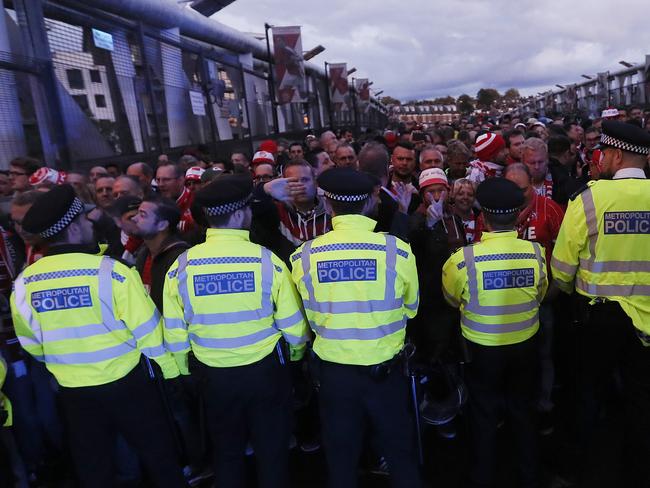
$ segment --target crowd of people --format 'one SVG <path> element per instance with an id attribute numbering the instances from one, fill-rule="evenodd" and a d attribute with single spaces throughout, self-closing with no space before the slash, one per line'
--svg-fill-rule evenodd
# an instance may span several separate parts
<path id="1" fill-rule="evenodd" d="M 542 486 L 537 436 L 551 434 L 558 423 L 556 413 L 562 401 L 575 402 L 576 443 L 585 453 L 589 450 L 599 423 L 607 420 L 603 397 L 629 395 L 618 375 L 595 366 L 595 355 L 573 358 L 587 321 L 584 300 L 576 294 L 561 294 L 553 279 L 564 262 L 553 254 L 558 239 L 576 239 L 561 225 L 592 182 L 614 177 L 604 152 L 628 136 L 621 124 L 643 131 L 646 127 L 641 109 L 606 111 L 597 120 L 511 116 L 462 118 L 454 123 L 423 127 L 411 121 L 355 137 L 351 129 L 309 134 L 302 141 L 264 140 L 252 155 L 237 150 L 226 161 L 213 160 L 202 147 L 188 150 L 175 161 L 162 154 L 155 163 L 112 164 L 63 172 L 26 157 L 11 160 L 8 172 L 0 172 L 0 195 L 10 199 L 10 209 L 0 222 L 0 296 L 4 297 L 0 335 L 0 426 L 0 482 L 11 486 L 63 486 L 75 478 L 82 486 L 197 485 L 216 475 L 216 486 L 241 486 L 244 452 L 257 456 L 259 486 L 286 486 L 285 460 L 269 437 L 309 453 L 324 447 L 332 483 L 352 487 L 363 442 L 351 435 L 349 425 L 323 411 L 327 404 L 341 416 L 352 415 L 352 403 L 342 408 L 332 382 L 342 389 L 367 388 L 327 365 L 319 390 L 314 371 L 302 358 L 315 333 L 321 344 L 314 352 L 328 365 L 338 362 L 324 359 L 333 347 L 318 320 L 337 307 L 321 308 L 305 277 L 313 273 L 318 280 L 373 282 L 377 269 L 344 254 L 351 244 L 337 244 L 335 232 L 345 232 L 361 243 L 367 221 L 351 219 L 352 212 L 372 217 L 371 231 L 387 235 L 368 245 L 369 262 L 376 250 L 394 247 L 398 261 L 387 267 L 387 281 L 402 283 L 406 343 L 413 346 L 409 367 L 419 379 L 413 399 L 405 389 L 403 405 L 386 397 L 403 390 L 385 389 L 367 401 L 371 427 L 381 426 L 393 407 L 434 426 L 440 438 L 453 438 L 469 425 L 469 486 L 491 486 L 495 479 L 497 429 L 504 423 L 511 426 L 521 486 Z M 75 360 L 49 360 L 43 349 L 47 336 L 29 338 L 47 303 L 44 294 L 20 304 L 30 283 L 59 271 L 52 257 L 67 251 L 111 258 L 111 269 L 125 289 L 102 281 L 102 269 L 87 276 L 99 276 L 100 291 L 112 288 L 110 312 L 131 331 L 131 322 L 148 330 L 135 335 L 137 354 L 127 366 L 106 363 L 98 381 L 88 383 L 70 366 Z M 494 237 L 507 230 L 514 232 L 504 253 L 541 264 L 530 276 L 520 271 L 526 286 L 539 292 L 529 310 L 508 311 L 529 325 L 500 344 L 470 325 L 497 311 L 467 301 L 462 286 L 490 289 L 487 281 L 472 285 L 471 276 L 487 249 L 506 244 Z M 271 323 L 247 330 L 261 339 L 251 351 L 207 328 L 208 315 L 217 324 L 243 323 L 238 307 L 215 310 L 196 300 L 203 295 L 226 295 L 237 301 L 236 286 L 271 296 Z M 396 417 L 396 424 L 368 442 L 369 464 L 394 476 L 393 486 L 418 486 L 416 437 L 398 433 L 410 428 Z M 217 261 L 216 253 L 238 256 L 252 245 L 261 246 L 262 286 L 265 291 L 233 268 L 214 275 L 193 275 L 193 290 L 187 292 L 191 264 Z M 145 388 L 134 378 L 129 391 L 99 392 L 91 404 L 74 391 L 130 377 L 142 353 L 158 393 L 155 402 L 135 392 Z M 91 410 L 113 399 L 124 404 L 111 437 L 102 438 Z M 309 249 L 339 245 L 345 259 L 337 270 L 322 263 L 310 272 Z M 285 378 L 266 362 L 269 354 L 290 365 L 291 401 L 269 384 L 283 384 Z M 363 354 L 378 360 L 350 364 L 394 366 L 391 357 L 377 356 L 385 338 L 378 336 Z M 170 433 L 141 441 L 150 431 L 144 425 L 159 412 L 166 421 L 155 426 Z M 233 345 L 223 359 L 211 360 L 206 350 L 221 342 Z M 526 342 L 526 349 L 511 349 L 507 359 L 475 344 L 509 347 Z M 232 392 L 241 383 L 251 384 L 251 397 L 244 402 Z M 233 409 L 246 410 L 245 427 L 237 428 Z M 374 294 L 351 286 L 349 301 Z M 377 306 L 374 320 L 390 322 L 387 310 Z M 205 370 L 232 369 L 231 377 L 213 376 Z M 79 272 L 91 269 L 96 261 L 79 259 Z M 77 290 L 62 301 L 92 299 Z M 75 282 L 65 286 L 83 288 L 88 279 L 78 274 Z M 254 362 L 259 370 L 237 371 L 237 366 Z M 498 218 L 501 213 L 514 217 L 511 228 Z M 60 208 L 56 226 L 46 216 Z M 82 214 L 89 225 L 70 226 Z M 259 323 L 267 319 L 263 294 Z M 182 383 L 161 380 L 181 373 Z M 347 272 L 366 278 L 336 279 Z M 135 415 L 138 400 L 149 410 Z M 91 312 L 76 304 L 77 317 Z M 371 210 L 353 204 L 374 201 Z M 146 322 L 159 312 L 164 322 Z M 265 334 L 275 319 L 275 335 Z M 98 456 L 114 460 L 98 466 Z M 69 242 L 54 239 L 65 231 Z M 81 331 L 70 342 L 85 340 Z M 469 423 L 457 422 L 464 411 Z M 178 463 L 181 474 L 169 474 Z M 562 395 L 562 387 L 578 393 Z M 142 285 L 151 302 L 139 293 Z M 413 256 L 404 264 L 399 255 Z M 252 354 L 240 363 L 238 355 Z"/>

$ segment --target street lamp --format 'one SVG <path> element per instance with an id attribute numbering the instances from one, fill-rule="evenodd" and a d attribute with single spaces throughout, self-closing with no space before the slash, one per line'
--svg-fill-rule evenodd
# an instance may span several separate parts
<path id="1" fill-rule="evenodd" d="M 618 63 L 628 68 L 630 68 L 634 66 L 634 64 L 629 62 L 627 62 L 623 60 L 622 60 Z"/>
<path id="2" fill-rule="evenodd" d="M 355 67 L 351 68 L 351 69 L 347 71 L 347 76 L 349 76 L 357 71 L 357 69 L 358 68 Z"/>
<path id="3" fill-rule="evenodd" d="M 588 75 L 582 74 L 581 77 L 582 77 L 589 80 L 593 79 L 593 77 Z"/>
<path id="4" fill-rule="evenodd" d="M 307 61 L 311 59 L 324 51 L 325 49 L 326 48 L 321 45 L 317 45 L 316 47 L 304 53 L 303 56 L 304 61 Z"/>
<path id="5" fill-rule="evenodd" d="M 556 84 L 555 86 L 561 89 L 564 89 L 565 87 L 559 84 Z"/>

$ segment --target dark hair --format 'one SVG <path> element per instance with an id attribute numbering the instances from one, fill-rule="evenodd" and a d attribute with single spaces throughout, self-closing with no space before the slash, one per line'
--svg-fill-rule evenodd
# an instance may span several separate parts
<path id="1" fill-rule="evenodd" d="M 27 176 L 31 176 L 35 172 L 43 166 L 38 160 L 32 158 L 26 157 L 17 157 L 10 161 L 9 166 L 14 166 L 23 170 L 24 170 Z"/>
<path id="2" fill-rule="evenodd" d="M 180 165 L 170 162 L 165 162 L 167 163 L 161 164 L 156 168 L 159 169 L 163 167 L 170 166 L 174 168 L 174 173 L 176 178 L 179 178 L 184 177 L 184 172 Z"/>
<path id="3" fill-rule="evenodd" d="M 572 141 L 568 136 L 562 135 L 553 135 L 548 139 L 547 146 L 549 155 L 560 155 L 564 153 L 570 149 Z"/>
<path id="4" fill-rule="evenodd" d="M 104 166 L 107 169 L 111 167 L 117 168 L 120 172 L 122 172 L 122 168 L 120 164 L 116 163 L 109 163 Z"/>
<path id="5" fill-rule="evenodd" d="M 229 214 L 221 215 L 209 216 L 205 216 L 205 219 L 211 228 L 221 228 L 228 224 L 232 213 L 227 213 Z"/>
<path id="6" fill-rule="evenodd" d="M 524 136 L 524 133 L 518 129 L 512 129 L 503 133 L 503 137 L 505 141 L 507 149 L 508 148 L 510 147 L 510 139 L 513 137 L 520 136 Z"/>
<path id="7" fill-rule="evenodd" d="M 320 147 L 308 152 L 305 156 L 305 160 L 308 162 L 311 167 L 316 169 L 318 166 L 318 155 L 326 151 Z"/>
<path id="8" fill-rule="evenodd" d="M 362 212 L 365 205 L 367 199 L 357 202 L 344 202 L 336 200 L 328 199 L 328 201 L 333 211 L 337 215 L 360 215 Z"/>
<path id="9" fill-rule="evenodd" d="M 395 148 L 399 147 L 410 151 L 415 151 L 415 147 L 411 142 L 405 141 L 400 141 L 396 144 Z"/>
<path id="10" fill-rule="evenodd" d="M 176 233 L 181 217 L 181 213 L 176 203 L 169 199 L 158 195 L 145 198 L 143 201 L 153 203 L 156 207 L 155 213 L 158 220 L 167 221 L 169 225 L 168 229 L 170 233 Z"/>
<path id="11" fill-rule="evenodd" d="M 291 167 L 301 167 L 308 168 L 312 173 L 313 174 L 314 169 L 312 165 L 307 162 L 307 161 L 301 159 L 299 160 L 291 160 L 284 164 L 283 169 L 283 174 L 287 169 Z"/>
<path id="12" fill-rule="evenodd" d="M 510 230 L 514 229 L 519 213 L 520 212 L 516 212 L 504 214 L 494 214 L 486 212 L 483 212 L 483 216 L 485 221 L 489 224 L 492 229 L 496 231 L 501 231 Z"/>
<path id="13" fill-rule="evenodd" d="M 295 146 L 299 146 L 304 149 L 303 144 L 299 142 L 294 141 L 289 144 L 289 149 L 290 149 Z"/>
<path id="14" fill-rule="evenodd" d="M 571 127 L 575 125 L 580 127 L 580 125 L 577 121 L 573 120 L 566 122 L 563 127 L 564 127 L 564 130 L 568 132 L 567 133 L 571 130 Z"/>

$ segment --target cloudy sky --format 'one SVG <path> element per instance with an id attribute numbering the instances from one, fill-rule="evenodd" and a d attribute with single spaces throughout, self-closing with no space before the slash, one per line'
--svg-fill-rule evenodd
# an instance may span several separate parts
<path id="1" fill-rule="evenodd" d="M 467 93 L 474 96 L 480 87 L 493 87 L 502 91 L 511 87 L 519 88 L 522 94 L 533 94 L 560 84 L 582 81 L 581 74 L 594 75 L 597 71 L 620 70 L 619 59 L 641 64 L 650 50 L 650 33 L 647 0 L 491 0 L 377 0 L 369 2 L 358 0 L 237 0 L 213 17 L 219 21 L 243 31 L 261 33 L 265 22 L 275 25 L 301 25 L 305 51 L 321 43 L 327 50 L 312 60 L 316 63 L 345 62 L 358 68 L 357 77 L 368 77 L 375 82 L 372 88 L 403 100 Z"/>

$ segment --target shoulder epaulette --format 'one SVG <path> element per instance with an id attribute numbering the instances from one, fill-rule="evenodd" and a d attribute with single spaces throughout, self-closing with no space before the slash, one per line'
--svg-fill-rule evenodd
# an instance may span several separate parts
<path id="1" fill-rule="evenodd" d="M 592 186 L 596 183 L 596 180 L 590 180 L 590 181 L 583 185 L 569 197 L 571 201 L 575 200 L 579 195 Z"/>

